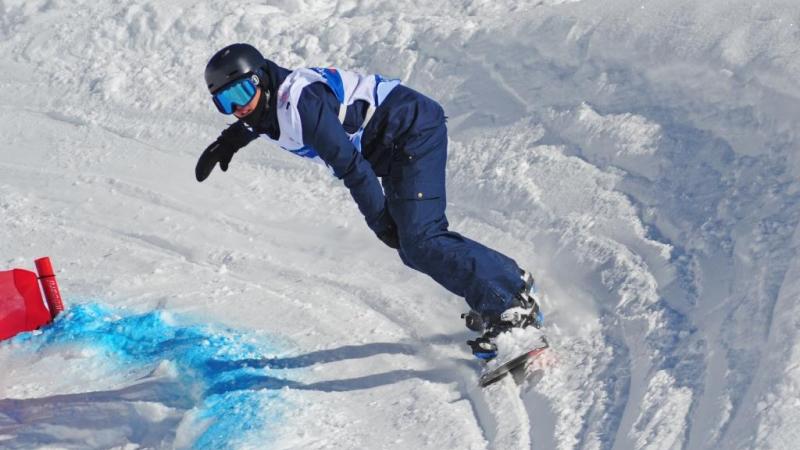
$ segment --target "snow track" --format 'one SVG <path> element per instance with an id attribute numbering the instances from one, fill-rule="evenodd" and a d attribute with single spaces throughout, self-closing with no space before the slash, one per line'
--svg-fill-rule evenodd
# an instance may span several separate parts
<path id="1" fill-rule="evenodd" d="M 267 2 L 129 0 L 115 3 L 0 0 L 0 130 L 4 139 L 0 171 L 0 259 L 6 267 L 29 266 L 34 257 L 51 254 L 70 304 L 91 299 L 145 315 L 165 310 L 237 329 L 242 334 L 276 343 L 274 353 L 242 360 L 254 372 L 233 384 L 238 395 L 274 393 L 274 406 L 293 405 L 276 416 L 248 416 L 254 429 L 268 427 L 273 448 L 636 449 L 792 449 L 798 427 L 800 280 L 797 254 L 800 201 L 798 134 L 800 127 L 800 7 L 789 1 L 482 1 L 419 2 L 294 0 Z M 463 343 L 469 336 L 457 316 L 466 306 L 424 277 L 410 271 L 371 235 L 346 192 L 326 171 L 258 142 L 237 154 L 228 173 L 215 172 L 201 185 L 193 180 L 195 158 L 225 124 L 209 105 L 201 69 L 215 49 L 235 41 L 251 42 L 285 67 L 336 64 L 397 77 L 442 101 L 448 114 L 451 137 L 448 188 L 452 228 L 506 252 L 535 273 L 544 293 L 547 330 L 553 343 L 540 380 L 519 391 L 509 379 L 486 391 L 475 388 L 478 372 Z M 210 442 L 180 425 L 195 407 L 167 378 L 136 378 L 159 365 L 149 360 L 129 375 L 81 377 L 88 359 L 54 347 L 29 359 L 18 342 L 1 345 L 0 417 L 15 417 L 14 423 L 0 421 L 0 444 L 72 446 L 91 424 L 100 430 L 94 446 L 203 446 Z M 224 429 L 215 445 L 263 449 L 263 437 L 244 431 L 226 441 Z M 35 437 L 42 405 L 58 410 L 62 418 L 46 423 L 63 431 Z M 164 419 L 148 436 L 144 419 L 157 402 Z M 49 372 L 56 367 L 65 375 L 56 384 Z M 105 429 L 91 417 L 112 416 Z"/>

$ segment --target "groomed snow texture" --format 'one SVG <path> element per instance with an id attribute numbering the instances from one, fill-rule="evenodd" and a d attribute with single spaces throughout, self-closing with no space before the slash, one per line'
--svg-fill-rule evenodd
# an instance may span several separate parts
<path id="1" fill-rule="evenodd" d="M 211 0 L 0 0 L 0 268 L 31 267 L 34 257 L 52 256 L 70 312 L 49 328 L 0 344 L 0 448 L 544 449 L 795 449 L 800 441 L 800 135 L 800 3 L 788 0 L 547 0 L 337 1 L 307 0 L 233 1 Z M 203 83 L 203 66 L 215 50 L 234 42 L 250 42 L 281 65 L 295 67 L 333 65 L 395 77 L 442 102 L 449 117 L 448 212 L 452 228 L 509 254 L 538 277 L 552 349 L 537 364 L 537 373 L 520 389 L 509 378 L 486 390 L 476 388 L 479 369 L 463 342 L 471 336 L 458 316 L 467 306 L 423 275 L 411 271 L 370 233 L 346 189 L 324 169 L 258 140 L 237 154 L 228 173 L 216 171 L 202 185 L 193 180 L 195 159 L 228 122 L 212 106 Z M 108 327 L 103 339 L 92 337 L 93 327 Z"/>

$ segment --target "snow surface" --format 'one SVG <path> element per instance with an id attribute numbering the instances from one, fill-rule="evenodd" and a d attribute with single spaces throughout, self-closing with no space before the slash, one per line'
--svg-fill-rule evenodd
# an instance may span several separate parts
<path id="1" fill-rule="evenodd" d="M 485 449 L 794 449 L 800 436 L 800 182 L 800 4 L 794 1 L 680 0 L 487 1 L 283 0 L 264 2 L 133 0 L 1 0 L 0 5 L 0 259 L 4 268 L 31 267 L 34 257 L 51 255 L 70 310 L 52 327 L 0 344 L 0 448 L 72 448 Z M 334 64 L 395 77 L 441 101 L 450 117 L 449 214 L 453 228 L 507 253 L 535 274 L 545 296 L 546 329 L 552 346 L 530 382 L 519 389 L 508 379 L 484 391 L 476 388 L 479 370 L 463 343 L 470 335 L 457 316 L 466 305 L 420 274 L 412 272 L 370 234 L 346 190 L 322 168 L 258 142 L 238 154 L 229 169 L 198 185 L 192 176 L 196 158 L 226 123 L 210 104 L 201 76 L 204 64 L 217 48 L 244 40 L 287 67 Z"/>

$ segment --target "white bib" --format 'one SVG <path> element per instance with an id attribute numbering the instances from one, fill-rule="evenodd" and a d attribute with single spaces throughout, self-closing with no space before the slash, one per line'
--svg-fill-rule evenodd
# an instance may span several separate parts
<path id="1" fill-rule="evenodd" d="M 303 88 L 314 82 L 323 81 L 332 89 L 340 103 L 339 120 L 343 122 L 347 106 L 359 100 L 366 101 L 369 105 L 366 117 L 360 128 L 354 133 L 346 133 L 357 151 L 361 151 L 361 136 L 374 111 L 385 99 L 394 87 L 400 84 L 400 80 L 387 80 L 378 75 L 361 75 L 354 72 L 332 68 L 306 68 L 293 71 L 277 89 L 277 117 L 281 135 L 277 141 L 264 134 L 264 137 L 296 155 L 314 159 L 325 164 L 314 149 L 304 144 L 302 125 L 297 107 Z"/>

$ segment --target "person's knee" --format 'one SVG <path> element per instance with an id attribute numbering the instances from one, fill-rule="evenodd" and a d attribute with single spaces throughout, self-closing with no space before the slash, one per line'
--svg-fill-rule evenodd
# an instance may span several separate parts
<path id="1" fill-rule="evenodd" d="M 416 266 L 422 261 L 424 261 L 429 252 L 430 238 L 423 233 L 411 233 L 405 232 L 400 235 L 399 238 L 400 247 L 405 258 L 411 264 Z"/>
<path id="2" fill-rule="evenodd" d="M 448 223 L 444 213 L 444 201 L 440 198 L 435 198 L 428 200 L 403 200 L 390 203 L 390 208 L 397 227 L 399 245 L 406 257 L 412 264 L 419 265 L 420 261 L 429 256 L 431 252 L 435 252 L 435 247 L 440 237 L 447 233 Z"/>
<path id="3" fill-rule="evenodd" d="M 458 234 L 447 231 L 446 227 L 435 227 L 435 229 L 421 229 L 414 233 L 405 232 L 399 235 L 399 241 L 402 252 L 407 260 L 413 265 L 419 267 L 435 266 L 440 264 L 443 260 L 447 259 L 447 255 L 459 254 L 459 246 L 463 244 L 463 238 Z"/>

